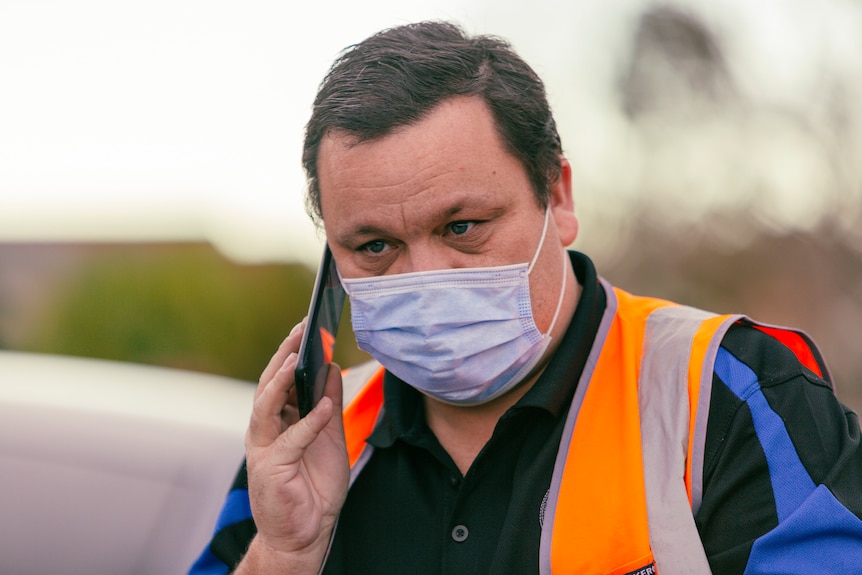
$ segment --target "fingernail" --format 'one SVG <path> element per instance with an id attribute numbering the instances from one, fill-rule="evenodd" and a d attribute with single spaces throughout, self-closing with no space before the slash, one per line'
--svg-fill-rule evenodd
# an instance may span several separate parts
<path id="1" fill-rule="evenodd" d="M 283 371 L 289 369 L 296 362 L 297 354 L 296 352 L 291 352 L 286 358 L 282 365 L 280 369 Z"/>
<path id="2" fill-rule="evenodd" d="M 312 410 L 316 412 L 319 412 L 324 409 L 325 406 L 331 401 L 328 397 L 324 396 L 318 402 L 313 408 Z"/>

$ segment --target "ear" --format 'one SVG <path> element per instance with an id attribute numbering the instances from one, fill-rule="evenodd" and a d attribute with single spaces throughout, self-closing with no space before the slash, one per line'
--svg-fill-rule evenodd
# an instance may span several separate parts
<path id="1" fill-rule="evenodd" d="M 557 229 L 561 244 L 566 247 L 573 243 L 577 236 L 579 227 L 577 218 L 574 212 L 574 205 L 572 193 L 571 172 L 571 167 L 567 159 L 561 155 L 561 169 L 559 178 L 550 184 L 549 208 Z"/>

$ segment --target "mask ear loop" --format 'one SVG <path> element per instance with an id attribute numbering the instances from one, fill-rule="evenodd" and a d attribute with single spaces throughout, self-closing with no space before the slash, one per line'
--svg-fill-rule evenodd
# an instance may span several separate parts
<path id="1" fill-rule="evenodd" d="M 561 290 L 556 309 L 551 323 L 547 331 L 547 334 L 550 338 L 550 334 L 553 330 L 558 319 L 564 298 L 567 282 L 567 276 L 568 278 L 566 262 L 568 256 L 564 252 L 562 259 L 562 269 L 563 273 Z"/>
<path id="2" fill-rule="evenodd" d="M 562 257 L 562 284 L 555 312 L 550 325 L 545 335 L 549 336 L 554 328 L 560 313 L 564 297 L 567 281 L 566 257 Z M 533 268 L 537 260 L 543 246 L 545 240 L 550 218 L 550 209 L 546 207 L 542 235 L 538 247 L 528 268 L 527 273 L 529 275 Z"/>
<path id="3" fill-rule="evenodd" d="M 537 260 L 543 246 L 546 237 L 546 233 L 549 225 L 550 213 L 550 209 L 546 208 L 544 219 L 543 229 L 539 244 L 530 263 L 528 267 L 527 274 L 531 272 Z"/>
<path id="4" fill-rule="evenodd" d="M 344 280 L 341 275 L 340 271 L 336 265 L 336 274 L 340 283 L 348 297 L 350 296 L 349 289 L 346 282 Z"/>

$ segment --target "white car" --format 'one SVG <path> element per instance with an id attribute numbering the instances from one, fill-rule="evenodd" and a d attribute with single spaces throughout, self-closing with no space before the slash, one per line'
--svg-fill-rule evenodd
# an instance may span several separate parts
<path id="1" fill-rule="evenodd" d="M 243 457 L 243 439 L 253 400 L 254 384 L 216 376 L 107 361 L 0 351 L 0 563 L 0 573 L 14 575 L 78 574 L 95 575 L 144 574 L 165 575 L 185 573 L 209 540 L 224 498 Z"/>

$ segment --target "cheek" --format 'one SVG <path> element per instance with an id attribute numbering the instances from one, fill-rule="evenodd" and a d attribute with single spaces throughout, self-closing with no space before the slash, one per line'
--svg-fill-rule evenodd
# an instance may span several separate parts
<path id="1" fill-rule="evenodd" d="M 344 278 L 350 278 L 357 277 L 355 266 L 350 257 L 350 253 L 344 247 L 337 244 L 329 243 L 330 250 L 339 273 Z"/>
<path id="2" fill-rule="evenodd" d="M 534 320 L 539 330 L 546 334 L 550 327 L 560 299 L 563 286 L 564 269 L 563 262 L 564 253 L 554 246 L 555 250 L 544 250 L 530 276 L 531 301 L 532 305 Z"/>

